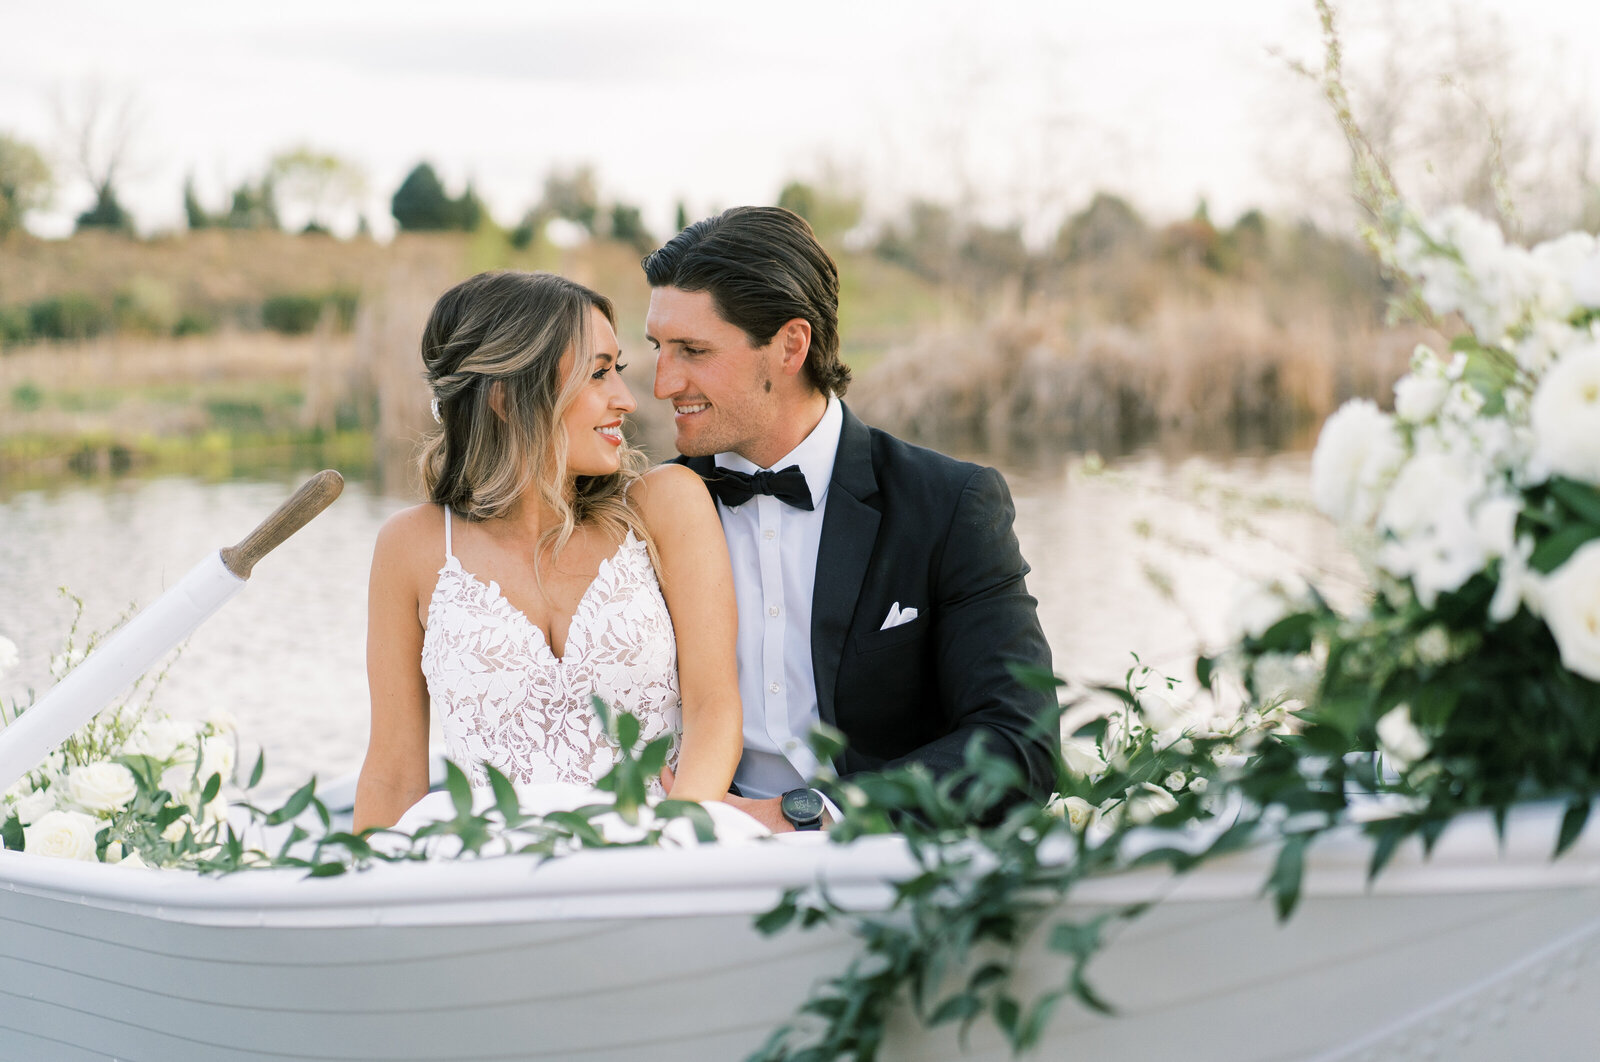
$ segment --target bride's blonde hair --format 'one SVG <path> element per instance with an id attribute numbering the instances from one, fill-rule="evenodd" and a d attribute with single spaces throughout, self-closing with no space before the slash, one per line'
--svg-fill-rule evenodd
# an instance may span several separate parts
<path id="1" fill-rule="evenodd" d="M 622 468 L 606 476 L 577 476 L 570 496 L 565 489 L 568 439 L 560 421 L 590 375 L 591 308 L 597 309 L 616 327 L 611 300 L 557 274 L 506 271 L 479 274 L 451 288 L 436 302 L 423 333 L 420 351 L 441 424 L 424 439 L 419 461 L 425 491 L 431 500 L 474 522 L 502 516 L 530 491 L 560 519 L 540 534 L 540 552 L 559 553 L 579 523 L 594 523 L 620 538 L 630 529 L 657 556 L 639 513 L 628 501 L 627 486 L 641 474 L 645 459 L 626 442 L 621 449 Z M 569 372 L 561 373 L 562 356 L 573 351 Z M 503 416 L 493 408 L 494 392 L 499 391 Z"/>

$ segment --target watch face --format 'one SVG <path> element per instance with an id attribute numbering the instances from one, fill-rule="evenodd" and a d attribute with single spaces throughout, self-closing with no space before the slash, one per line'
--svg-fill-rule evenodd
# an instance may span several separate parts
<path id="1" fill-rule="evenodd" d="M 819 794 L 809 789 L 797 789 L 785 793 L 782 798 L 781 810 L 786 819 L 793 823 L 809 822 L 820 818 L 824 809 L 824 804 Z"/>

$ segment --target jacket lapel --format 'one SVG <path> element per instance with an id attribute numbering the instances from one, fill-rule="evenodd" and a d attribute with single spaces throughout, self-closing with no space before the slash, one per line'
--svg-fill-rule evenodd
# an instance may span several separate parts
<path id="1" fill-rule="evenodd" d="M 871 458 L 870 431 L 845 407 L 841 435 L 825 509 L 817 560 L 811 618 L 811 651 L 820 720 L 835 726 L 835 690 L 843 649 L 875 542 L 881 515 L 875 505 L 878 486 Z"/>

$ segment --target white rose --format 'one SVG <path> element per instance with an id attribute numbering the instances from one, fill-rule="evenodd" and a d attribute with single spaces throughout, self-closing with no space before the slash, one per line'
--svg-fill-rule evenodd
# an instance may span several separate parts
<path id="1" fill-rule="evenodd" d="M 20 660 L 20 655 L 17 647 L 14 642 L 3 636 L 0 636 L 0 677 L 9 670 L 17 666 Z"/>
<path id="2" fill-rule="evenodd" d="M 1392 709 L 1379 720 L 1376 727 L 1381 751 L 1399 770 L 1404 768 L 1427 754 L 1431 746 L 1427 738 L 1412 724 L 1408 705 L 1402 704 Z"/>
<path id="3" fill-rule="evenodd" d="M 20 823 L 25 826 L 33 823 L 56 808 L 56 797 L 52 789 L 42 789 L 31 793 L 17 801 L 15 808 Z"/>
<path id="4" fill-rule="evenodd" d="M 135 850 L 129 852 L 119 861 L 118 866 L 125 868 L 148 869 L 149 865 L 143 860 L 139 852 Z"/>
<path id="5" fill-rule="evenodd" d="M 228 817 L 230 806 L 226 798 L 219 796 L 202 807 L 202 821 L 207 826 L 212 826 L 226 821 Z"/>
<path id="6" fill-rule="evenodd" d="M 192 739 L 194 735 L 192 727 L 166 717 L 143 720 L 130 737 L 127 748 L 131 754 L 147 756 L 159 760 L 170 760 L 176 755 L 182 743 Z"/>
<path id="7" fill-rule="evenodd" d="M 72 769 L 67 778 L 67 794 L 75 804 L 93 811 L 112 811 L 126 806 L 137 794 L 137 786 L 133 773 L 124 765 L 108 762 L 97 762 Z"/>
<path id="8" fill-rule="evenodd" d="M 1058 796 L 1050 803 L 1050 811 L 1066 819 L 1071 828 L 1077 832 L 1082 832 L 1096 819 L 1097 809 L 1083 798 L 1073 796 L 1063 797 Z"/>
<path id="9" fill-rule="evenodd" d="M 194 773 L 192 764 L 186 763 L 180 763 L 163 771 L 159 781 L 160 788 L 176 798 L 181 798 L 195 787 Z"/>
<path id="10" fill-rule="evenodd" d="M 1535 459 L 1546 471 L 1593 484 L 1600 483 L 1600 345 L 1589 344 L 1568 354 L 1547 373 L 1535 392 L 1530 410 L 1535 442 Z"/>
<path id="11" fill-rule="evenodd" d="M 200 783 L 204 785 L 210 778 L 212 774 L 221 774 L 224 782 L 230 782 L 236 759 L 236 750 L 231 738 L 220 736 L 210 736 L 202 739 L 199 778 Z"/>
<path id="12" fill-rule="evenodd" d="M 1181 722 L 1183 718 L 1182 707 L 1164 690 L 1148 689 L 1139 692 L 1137 696 L 1140 714 L 1148 727 L 1160 731 Z"/>
<path id="13" fill-rule="evenodd" d="M 31 825 L 24 827 L 25 852 L 29 854 L 88 861 L 96 861 L 96 835 L 100 827 L 98 820 L 82 812 L 57 810 L 47 813 Z"/>
<path id="14" fill-rule="evenodd" d="M 1416 375 L 1408 375 L 1397 382 L 1394 388 L 1396 415 L 1402 420 L 1412 423 L 1421 423 L 1433 417 L 1442 407 L 1450 387 L 1450 383 L 1441 377 L 1424 377 Z"/>
<path id="15" fill-rule="evenodd" d="M 1563 665 L 1576 674 L 1600 683 L 1600 540 L 1592 540 L 1579 548 L 1568 560 L 1542 580 L 1539 592 L 1539 603 L 1544 617 L 1558 646 Z"/>
<path id="16" fill-rule="evenodd" d="M 184 815 L 169 824 L 161 833 L 162 838 L 171 844 L 177 844 L 184 836 L 186 832 L 197 833 L 195 821 L 188 815 Z"/>
<path id="17" fill-rule="evenodd" d="M 1174 771 L 1164 780 L 1163 784 L 1166 789 L 1174 792 L 1183 789 L 1187 782 L 1187 778 L 1182 771 Z"/>
<path id="18" fill-rule="evenodd" d="M 1132 791 L 1127 803 L 1127 816 L 1129 821 L 1135 825 L 1142 825 L 1161 815 L 1174 810 L 1178 807 L 1178 802 L 1167 790 L 1150 783 L 1142 783 L 1137 789 Z"/>
<path id="19" fill-rule="evenodd" d="M 1094 742 L 1088 739 L 1070 738 L 1063 742 L 1062 748 L 1063 758 L 1067 769 L 1075 774 L 1093 777 L 1102 774 L 1106 769 L 1106 764 Z"/>
<path id="20" fill-rule="evenodd" d="M 1382 494 L 1388 480 L 1403 461 L 1404 453 L 1391 420 L 1370 400 L 1358 399 L 1345 404 L 1328 419 L 1321 432 L 1312 459 L 1312 498 L 1320 510 L 1342 524 L 1370 525 L 1382 503 Z"/>

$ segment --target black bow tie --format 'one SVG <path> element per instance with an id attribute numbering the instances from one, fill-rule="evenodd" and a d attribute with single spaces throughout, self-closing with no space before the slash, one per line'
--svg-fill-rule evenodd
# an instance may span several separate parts
<path id="1" fill-rule="evenodd" d="M 752 475 L 725 468 L 715 468 L 703 477 L 712 495 L 730 508 L 741 505 L 757 494 L 770 495 L 791 506 L 806 511 L 814 511 L 814 506 L 806 479 L 798 465 L 792 465 L 778 471 L 759 471 Z"/>

